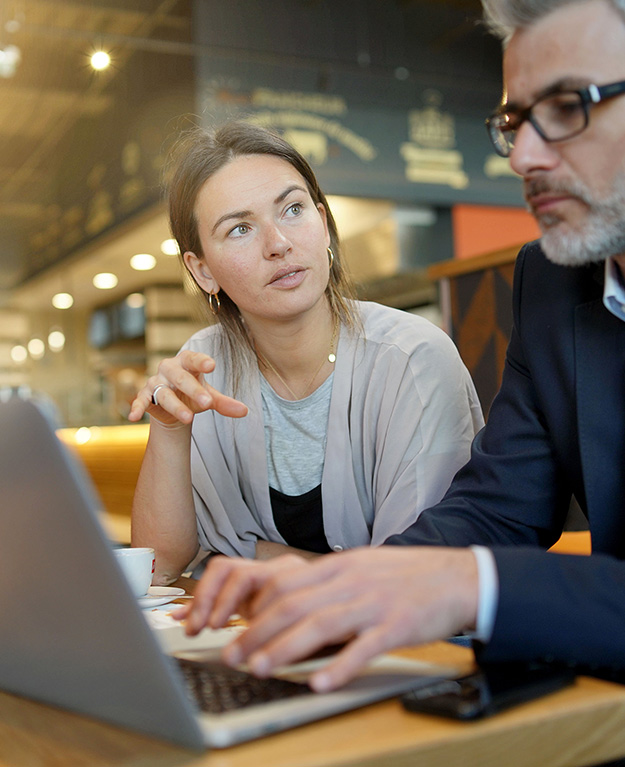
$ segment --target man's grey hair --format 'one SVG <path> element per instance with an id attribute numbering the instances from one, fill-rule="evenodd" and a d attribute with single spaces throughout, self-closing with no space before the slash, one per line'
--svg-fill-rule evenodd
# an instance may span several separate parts
<path id="1" fill-rule="evenodd" d="M 491 32 L 506 43 L 517 29 L 530 26 L 545 16 L 561 7 L 574 3 L 587 2 L 587 0 L 482 0 L 485 22 Z M 621 16 L 625 23 L 625 0 L 607 0 Z"/>

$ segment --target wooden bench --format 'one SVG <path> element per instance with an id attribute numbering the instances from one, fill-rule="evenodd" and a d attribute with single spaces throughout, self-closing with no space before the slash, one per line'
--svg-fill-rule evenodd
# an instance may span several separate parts
<path id="1" fill-rule="evenodd" d="M 75 451 L 88 471 L 102 501 L 104 514 L 103 522 L 111 537 L 122 543 L 130 543 L 130 518 L 135 487 L 141 465 L 149 431 L 148 424 L 135 425 L 65 429 L 58 430 L 58 436 Z M 561 539 L 549 550 L 560 553 L 590 554 L 591 548 L 590 535 L 588 531 L 576 532 L 563 532 Z"/>
<path id="2" fill-rule="evenodd" d="M 550 551 L 558 553 L 591 555 L 591 537 L 589 531 L 570 531 L 568 532 L 563 532 L 559 540 L 551 547 Z"/>
<path id="3" fill-rule="evenodd" d="M 60 439 L 75 452 L 85 467 L 92 480 L 101 501 L 103 514 L 102 520 L 106 530 L 113 539 L 121 543 L 130 543 L 130 519 L 134 492 L 146 445 L 149 429 L 147 423 L 138 425 L 94 427 L 82 427 L 78 429 L 59 429 L 57 433 Z"/>

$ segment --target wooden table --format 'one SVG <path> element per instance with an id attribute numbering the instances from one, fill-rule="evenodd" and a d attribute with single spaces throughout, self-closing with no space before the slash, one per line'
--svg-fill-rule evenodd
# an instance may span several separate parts
<path id="1" fill-rule="evenodd" d="M 406 712 L 395 699 L 229 749 L 198 754 L 69 713 L 0 692 L 0 767 L 251 767 L 456 767 L 581 767 L 625 756 L 625 687 L 589 678 L 579 678 L 574 686 L 477 723 L 462 723 Z M 472 654 L 467 648 L 440 642 L 402 652 L 408 656 L 468 668 L 472 665 Z"/>

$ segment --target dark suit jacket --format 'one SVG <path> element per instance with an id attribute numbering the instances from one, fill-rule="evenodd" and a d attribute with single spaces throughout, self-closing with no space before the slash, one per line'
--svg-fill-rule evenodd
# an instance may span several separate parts
<path id="1" fill-rule="evenodd" d="M 423 513 L 412 527 L 386 542 L 397 545 L 456 545 L 483 544 L 492 548 L 499 572 L 500 596 L 493 636 L 482 656 L 489 660 L 553 658 L 575 664 L 607 665 L 625 669 L 625 479 L 625 324 L 603 307 L 603 265 L 578 268 L 556 266 L 546 259 L 537 242 L 523 247 L 516 264 L 513 300 L 514 322 L 501 388 L 492 406 L 487 426 L 475 438 L 470 462 L 459 472 L 442 502 Z M 572 493 L 589 520 L 594 555 L 584 558 L 544 552 L 560 536 Z"/>

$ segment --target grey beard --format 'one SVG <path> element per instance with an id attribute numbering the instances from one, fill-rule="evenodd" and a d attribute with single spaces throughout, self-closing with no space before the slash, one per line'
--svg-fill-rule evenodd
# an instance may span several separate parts
<path id="1" fill-rule="evenodd" d="M 625 174 L 618 174 L 612 194 L 602 200 L 593 199 L 585 188 L 575 188 L 571 191 L 589 207 L 586 219 L 578 230 L 565 228 L 558 216 L 543 216 L 538 221 L 543 233 L 541 241 L 542 247 L 548 259 L 559 265 L 570 266 L 579 266 L 602 261 L 612 256 L 625 253 Z"/>

